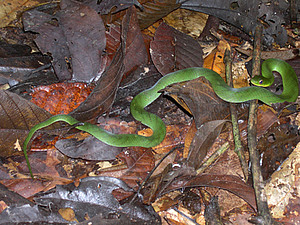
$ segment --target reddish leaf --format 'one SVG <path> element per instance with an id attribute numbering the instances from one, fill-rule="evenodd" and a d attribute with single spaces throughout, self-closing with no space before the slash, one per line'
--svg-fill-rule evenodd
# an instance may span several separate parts
<path id="1" fill-rule="evenodd" d="M 73 110 L 84 101 L 91 92 L 93 87 L 88 85 L 84 83 L 57 83 L 52 85 L 44 86 L 40 86 L 34 89 L 32 93 L 29 94 L 32 96 L 31 102 L 35 103 L 38 106 L 46 110 L 54 115 L 59 114 L 67 114 Z"/>
<path id="2" fill-rule="evenodd" d="M 239 177 L 231 175 L 218 175 L 202 174 L 204 175 L 199 175 L 195 177 L 186 176 L 178 177 L 166 188 L 162 194 L 178 189 L 192 187 L 200 187 L 200 186 L 220 188 L 228 191 L 238 196 L 247 202 L 252 208 L 256 210 L 256 202 L 255 198 L 254 189 L 242 181 Z"/>
<path id="3" fill-rule="evenodd" d="M 202 50 L 198 42 L 191 37 L 171 27 L 164 23 L 162 23 L 156 31 L 154 41 L 152 41 L 150 45 L 151 51 L 150 51 L 153 62 L 159 71 L 164 75 L 178 69 L 178 70 L 191 67 L 201 67 L 203 63 L 202 54 Z"/>
<path id="4" fill-rule="evenodd" d="M 130 72 L 134 70 L 139 66 L 147 63 L 148 61 L 148 56 L 145 45 L 136 16 L 136 8 L 134 7 L 130 7 L 127 11 L 122 24 L 123 32 L 122 34 L 125 40 L 124 40 L 126 44 L 125 51 L 125 56 L 124 60 L 125 68 L 125 74 Z"/>
<path id="5" fill-rule="evenodd" d="M 128 168 L 126 172 L 121 177 L 130 187 L 134 188 L 139 184 L 143 182 L 143 181 L 147 176 L 154 166 L 154 161 L 155 163 L 154 157 L 152 153 L 149 149 L 138 147 L 133 147 L 124 151 L 118 155 L 118 158 L 122 159 L 126 163 Z"/>

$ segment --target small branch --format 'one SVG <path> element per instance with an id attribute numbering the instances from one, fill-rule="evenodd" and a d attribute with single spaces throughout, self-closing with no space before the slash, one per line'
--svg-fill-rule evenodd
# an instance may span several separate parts
<path id="1" fill-rule="evenodd" d="M 259 159 L 259 154 L 256 148 L 257 142 L 256 126 L 257 124 L 257 100 L 251 100 L 249 109 L 248 132 L 248 139 L 249 155 L 251 163 L 252 176 L 253 180 L 253 186 L 255 191 L 258 213 L 258 217 L 261 222 L 266 225 L 269 224 L 273 224 L 273 220 L 270 214 L 264 189 L 264 185 Z M 262 26 L 257 26 L 255 32 L 254 48 L 253 55 L 253 59 L 252 76 L 260 74 L 260 58 L 262 31 Z"/>
<path id="2" fill-rule="evenodd" d="M 226 151 L 227 151 L 229 147 L 229 143 L 227 142 L 225 143 L 216 151 L 201 165 L 199 169 L 196 170 L 196 174 L 198 175 L 202 173 L 211 165 Z"/>
<path id="3" fill-rule="evenodd" d="M 231 117 L 233 132 L 235 147 L 234 152 L 238 155 L 239 159 L 242 169 L 244 175 L 245 181 L 247 181 L 249 176 L 248 171 L 248 167 L 246 159 L 244 152 L 245 152 L 243 147 L 242 145 L 241 138 L 239 130 L 238 121 L 237 111 L 236 104 L 234 103 L 230 103 L 230 109 Z M 230 50 L 226 49 L 225 54 L 224 61 L 225 65 L 225 69 L 227 84 L 232 87 L 233 87 L 232 76 L 232 61 L 230 55 Z"/>

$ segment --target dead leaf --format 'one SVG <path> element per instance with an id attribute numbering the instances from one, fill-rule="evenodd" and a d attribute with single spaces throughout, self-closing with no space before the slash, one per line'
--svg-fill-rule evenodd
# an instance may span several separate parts
<path id="1" fill-rule="evenodd" d="M 220 133 L 224 125 L 227 121 L 225 120 L 214 120 L 216 121 L 212 121 L 204 123 L 203 125 L 198 128 L 196 132 L 193 140 L 189 149 L 189 153 L 187 159 L 187 166 L 195 169 L 196 170 L 199 168 L 202 162 L 208 151 Z"/>
<path id="2" fill-rule="evenodd" d="M 69 115 L 81 121 L 93 121 L 96 117 L 109 110 L 115 98 L 116 92 L 122 77 L 124 71 L 123 58 L 123 48 L 119 48 L 113 60 L 110 65 L 97 82 L 96 86 L 91 93 L 83 103 L 81 103 L 79 107 L 72 111 Z"/>
<path id="3" fill-rule="evenodd" d="M 60 2 L 61 10 L 53 16 L 36 10 L 27 11 L 23 15 L 24 26 L 26 31 L 33 31 L 39 33 L 39 35 L 35 40 L 39 48 L 44 54 L 51 53 L 53 60 L 53 65 L 56 73 L 60 80 L 64 80 L 71 79 L 77 81 L 90 81 L 100 74 L 101 74 L 101 56 L 106 44 L 105 33 L 105 28 L 100 16 L 99 16 L 95 10 L 78 2 L 70 0 L 64 0 Z"/>
<path id="4" fill-rule="evenodd" d="M 137 20 L 136 12 L 136 8 L 134 7 L 130 7 L 127 11 L 122 23 L 122 36 L 124 40 L 125 44 L 125 55 L 124 59 L 125 71 L 125 75 L 128 74 L 133 71 L 138 67 L 141 65 L 147 64 L 148 60 L 148 54 L 145 45 L 143 37 Z"/>
<path id="5" fill-rule="evenodd" d="M 150 149 L 146 148 L 138 147 L 132 147 L 122 152 L 118 155 L 118 158 L 122 160 L 126 163 L 127 167 L 127 169 L 122 175 L 121 179 L 126 182 L 129 186 L 133 188 L 137 188 L 139 183 L 140 185 L 147 176 L 149 172 L 153 169 L 155 161 L 154 162 L 154 157 Z"/>
<path id="6" fill-rule="evenodd" d="M 0 90 L 0 116 L 1 120 L 0 127 L 1 131 L 0 140 L 0 147 L 1 145 L 0 154 L 3 158 L 14 154 L 22 154 L 20 147 L 23 143 L 30 129 L 35 125 L 51 117 L 51 114 L 45 110 L 40 108 L 34 104 L 13 93 L 4 90 Z M 19 147 L 17 150 L 15 144 L 18 143 Z M 56 126 L 52 126 L 52 130 L 53 128 Z"/>
<path id="7" fill-rule="evenodd" d="M 154 64 L 160 73 L 164 75 L 174 71 L 191 67 L 201 67 L 203 63 L 202 56 L 202 49 L 196 40 L 189 36 L 175 29 L 164 23 L 163 23 L 157 28 L 154 39 L 150 44 L 150 53 Z"/>
<path id="8" fill-rule="evenodd" d="M 162 194 L 169 192 L 176 189 L 191 187 L 214 187 L 223 189 L 228 191 L 236 195 L 246 201 L 252 208 L 256 210 L 256 203 L 255 196 L 253 188 L 249 186 L 245 183 L 239 177 L 232 175 L 216 175 L 206 174 L 202 174 L 194 177 L 186 176 L 179 177 L 175 180 L 166 188 Z"/>
<path id="9" fill-rule="evenodd" d="M 196 127 L 200 127 L 204 123 L 208 121 L 215 120 L 223 119 L 227 118 L 230 114 L 229 113 L 229 103 L 225 102 L 216 95 L 209 83 L 205 78 L 201 77 L 192 81 L 186 82 L 185 81 L 184 85 L 180 84 L 175 84 L 170 87 L 164 89 L 165 93 L 169 95 L 176 96 L 180 101 L 179 103 L 182 105 L 186 104 L 188 108 L 194 116 Z"/>
<path id="10" fill-rule="evenodd" d="M 142 4 L 143 8 L 143 10 L 138 12 L 137 13 L 141 29 L 144 29 L 151 25 L 155 22 L 167 15 L 174 10 L 180 7 L 176 0 L 163 0 L 159 1 L 147 1 L 146 3 Z"/>

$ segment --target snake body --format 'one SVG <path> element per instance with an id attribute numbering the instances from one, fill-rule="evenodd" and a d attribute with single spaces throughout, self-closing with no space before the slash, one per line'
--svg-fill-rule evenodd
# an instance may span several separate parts
<path id="1" fill-rule="evenodd" d="M 192 80 L 201 77 L 205 77 L 210 83 L 217 96 L 228 102 L 237 103 L 244 102 L 250 100 L 257 99 L 269 105 L 273 103 L 285 102 L 295 102 L 298 96 L 298 79 L 296 74 L 290 65 L 284 61 L 277 59 L 268 59 L 262 63 L 262 76 L 257 76 L 250 81 L 255 84 L 261 86 L 267 86 L 271 85 L 274 79 L 272 71 L 276 71 L 281 74 L 283 83 L 283 91 L 280 95 L 275 94 L 264 88 L 255 86 L 236 88 L 229 87 L 217 73 L 208 69 L 195 67 L 177 71 L 164 76 L 152 87 L 138 94 L 132 101 L 130 107 L 131 113 L 135 119 L 154 130 L 152 136 L 147 137 L 134 134 L 113 134 L 93 124 L 86 123 L 75 128 L 89 133 L 101 141 L 111 146 L 124 147 L 134 146 L 151 147 L 158 145 L 162 142 L 166 134 L 166 129 L 162 119 L 154 114 L 147 112 L 144 108 L 157 99 L 162 94 L 158 92 L 171 84 Z M 30 140 L 36 131 L 40 129 L 48 126 L 58 121 L 63 121 L 73 126 L 81 122 L 68 115 L 55 115 L 47 120 L 36 125 L 31 129 L 24 143 L 23 148 L 24 153 L 31 175 L 32 175 L 26 149 Z"/>

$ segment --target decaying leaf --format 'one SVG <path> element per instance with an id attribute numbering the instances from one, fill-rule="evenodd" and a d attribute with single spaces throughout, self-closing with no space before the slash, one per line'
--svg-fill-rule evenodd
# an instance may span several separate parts
<path id="1" fill-rule="evenodd" d="M 181 0 L 177 3 L 182 3 L 181 8 L 193 10 L 212 15 L 232 24 L 237 27 L 243 30 L 248 34 L 253 35 L 255 28 L 259 23 L 258 20 L 267 25 L 267 27 L 264 31 L 264 39 L 266 44 L 270 45 L 275 41 L 281 45 L 284 45 L 287 40 L 287 35 L 286 30 L 281 26 L 284 22 L 284 14 L 288 7 L 288 3 L 281 2 L 281 4 L 277 4 L 274 2 L 270 2 L 266 3 L 260 0 L 247 1 L 237 0 L 239 1 L 231 0 L 222 1 L 216 0 L 206 0 L 202 1 L 194 0 Z"/>
<path id="2" fill-rule="evenodd" d="M 0 116 L 1 120 L 0 127 L 1 131 L 0 138 L 0 156 L 5 157 L 9 156 L 13 154 L 24 154 L 20 150 L 27 135 L 29 131 L 32 127 L 38 123 L 43 121 L 51 117 L 51 114 L 45 110 L 38 107 L 34 104 L 16 94 L 4 90 L 0 90 Z"/>
<path id="3" fill-rule="evenodd" d="M 185 34 L 175 29 L 164 23 L 163 23 L 157 28 L 154 40 L 150 44 L 151 49 L 150 53 L 154 64 L 160 73 L 164 75 L 174 71 L 191 67 L 201 67 L 203 63 L 202 54 L 203 56 L 202 49 L 196 40 Z"/>
<path id="4" fill-rule="evenodd" d="M 238 196 L 246 201 L 252 208 L 256 210 L 256 202 L 255 198 L 254 189 L 248 185 L 237 176 L 231 175 L 217 175 L 204 174 L 192 177 L 190 176 L 185 176 L 179 177 L 175 180 L 166 188 L 162 194 L 169 192 L 176 189 L 191 187 L 214 187 L 223 189 L 228 191 Z"/>
<path id="5" fill-rule="evenodd" d="M 204 123 L 203 125 L 198 128 L 196 132 L 193 140 L 191 144 L 189 149 L 189 153 L 187 159 L 187 166 L 190 167 L 194 168 L 196 170 L 199 168 L 210 147 L 212 146 L 216 138 L 217 138 L 221 131 L 226 121 L 227 120 L 214 120 L 216 121 L 212 121 Z"/>
<path id="6" fill-rule="evenodd" d="M 118 155 L 118 158 L 123 160 L 126 164 L 128 168 L 124 174 L 122 174 L 122 180 L 126 181 L 126 182 L 130 187 L 135 188 L 136 188 L 138 184 L 142 183 L 143 181 L 147 176 L 149 172 L 153 169 L 154 165 L 154 157 L 152 153 L 149 149 L 145 148 L 137 147 L 133 147 L 124 151 Z"/>
<path id="7" fill-rule="evenodd" d="M 177 2 L 176 0 L 164 0 L 160 1 L 148 1 L 144 4 L 141 6 L 143 6 L 143 10 L 137 13 L 141 29 L 144 29 L 153 24 L 153 23 L 167 15 L 174 10 L 180 6 Z"/>
<path id="8" fill-rule="evenodd" d="M 164 90 L 167 94 L 171 94 L 172 96 L 176 96 L 179 100 L 183 101 L 182 105 L 186 104 L 191 113 L 195 118 L 196 127 L 199 127 L 205 122 L 213 120 L 218 120 L 227 118 L 229 115 L 229 104 L 218 97 L 213 90 L 208 81 L 205 78 L 201 77 L 198 79 L 184 83 L 184 85 L 180 84 L 176 84 L 166 88 Z"/>
<path id="9" fill-rule="evenodd" d="M 0 220 L 3 224 L 11 222 L 40 222 L 44 221 L 65 222 L 59 213 L 59 209 L 64 209 L 69 208 L 73 210 L 76 219 L 80 222 L 89 222 L 89 220 L 96 216 L 99 220 L 108 221 L 115 224 L 135 224 L 135 221 L 140 222 L 136 224 L 160 224 L 160 219 L 150 206 L 142 205 L 137 202 L 120 204 L 112 194 L 112 191 L 120 188 L 128 192 L 133 191 L 124 182 L 118 179 L 110 177 L 89 177 L 81 180 L 80 185 L 77 187 L 73 184 L 62 186 L 57 186 L 55 190 L 41 195 L 40 197 L 35 198 L 36 206 L 31 207 L 27 205 L 19 206 L 12 206 L 7 208 L 4 212 L 0 214 Z M 43 211 L 43 207 L 49 210 L 46 215 Z"/>
<path id="10" fill-rule="evenodd" d="M 76 1 L 68 0 L 64 0 L 60 2 L 61 10 L 54 16 L 35 10 L 25 12 L 23 16 L 24 26 L 26 31 L 33 31 L 39 33 L 39 35 L 35 40 L 39 48 L 44 54 L 51 53 L 53 60 L 53 66 L 58 77 L 62 80 L 66 80 L 71 79 L 77 81 L 90 81 L 101 74 L 101 56 L 106 44 L 105 33 L 105 27 L 100 17 L 95 10 Z"/>

